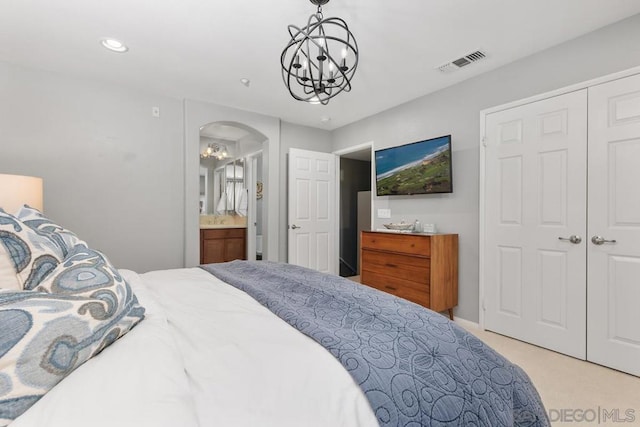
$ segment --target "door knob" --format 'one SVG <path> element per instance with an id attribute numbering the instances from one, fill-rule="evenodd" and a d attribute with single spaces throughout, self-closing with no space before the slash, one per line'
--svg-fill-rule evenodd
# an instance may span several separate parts
<path id="1" fill-rule="evenodd" d="M 293 230 L 298 229 L 303 227 L 296 226 L 294 223 L 291 227 L 291 229 L 295 229 Z"/>
<path id="2" fill-rule="evenodd" d="M 591 238 L 592 243 L 596 245 L 602 245 L 605 243 L 616 243 L 616 240 L 607 240 L 601 236 L 595 235 Z"/>
<path id="3" fill-rule="evenodd" d="M 579 236 L 575 235 L 571 235 L 569 238 L 559 237 L 558 238 L 559 240 L 564 241 L 568 241 L 572 243 L 573 244 L 578 244 L 582 242 L 582 238 Z"/>

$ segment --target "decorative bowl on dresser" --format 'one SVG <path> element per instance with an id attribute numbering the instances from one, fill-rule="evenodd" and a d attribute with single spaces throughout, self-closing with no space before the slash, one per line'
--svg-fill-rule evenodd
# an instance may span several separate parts
<path id="1" fill-rule="evenodd" d="M 383 224 L 384 227 L 390 230 L 394 230 L 409 231 L 413 230 L 415 224 L 411 223 L 406 223 L 403 221 L 399 223 L 395 223 Z"/>
<path id="2" fill-rule="evenodd" d="M 363 231 L 361 235 L 361 283 L 411 301 L 438 312 L 448 311 L 449 317 L 453 320 L 453 308 L 458 304 L 458 234 L 442 234 L 396 233 Z"/>

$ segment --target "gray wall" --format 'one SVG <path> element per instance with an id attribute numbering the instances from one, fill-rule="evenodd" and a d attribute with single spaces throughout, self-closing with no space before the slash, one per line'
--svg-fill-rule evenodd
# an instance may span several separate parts
<path id="1" fill-rule="evenodd" d="M 263 159 L 264 196 L 263 204 L 268 214 L 265 235 L 271 230 L 268 242 L 269 259 L 286 261 L 286 182 L 285 161 L 289 146 L 327 152 L 332 148 L 329 131 L 284 123 L 276 118 L 218 105 L 160 97 L 115 85 L 11 65 L 0 61 L 0 173 L 43 176 L 45 188 L 45 213 L 83 238 L 92 246 L 106 253 L 118 268 L 129 268 L 140 272 L 195 265 L 199 258 L 198 215 L 199 182 L 198 147 L 200 126 L 215 121 L 239 123 L 259 131 L 269 138 Z M 151 117 L 152 106 L 160 106 L 161 118 Z"/>
<path id="2" fill-rule="evenodd" d="M 288 153 L 290 148 L 296 148 L 320 152 L 331 152 L 331 135 L 329 131 L 294 124 L 282 121 L 281 124 L 281 144 L 280 163 L 281 167 L 280 182 L 280 207 L 281 217 L 279 225 L 280 227 L 280 261 L 287 261 L 288 242 L 287 223 L 288 210 L 287 207 L 288 200 L 287 195 L 288 182 L 287 184 Z"/>
<path id="3" fill-rule="evenodd" d="M 92 246 L 104 252 L 118 267 L 144 271 L 182 266 L 184 209 L 183 196 L 183 114 L 181 101 L 142 93 L 131 89 L 18 67 L 0 61 L 0 172 L 44 177 L 44 207 L 46 215 L 75 232 Z M 161 118 L 154 118 L 151 113 L 153 105 L 160 107 Z"/>
<path id="4" fill-rule="evenodd" d="M 393 221 L 418 219 L 425 223 L 436 223 L 440 232 L 459 233 L 460 242 L 459 261 L 459 305 L 455 312 L 457 316 L 475 322 L 479 320 L 478 297 L 479 198 L 478 193 L 479 167 L 479 112 L 484 109 L 640 65 L 640 14 L 628 19 L 490 72 L 336 130 L 332 133 L 333 149 L 337 150 L 374 140 L 374 150 L 452 133 L 454 194 L 405 197 L 375 197 L 373 209 L 391 208 Z M 377 218 L 373 228 L 379 227 L 383 221 Z"/>

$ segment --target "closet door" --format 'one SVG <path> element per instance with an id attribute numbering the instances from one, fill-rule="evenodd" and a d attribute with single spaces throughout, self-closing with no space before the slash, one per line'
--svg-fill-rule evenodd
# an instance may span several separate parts
<path id="1" fill-rule="evenodd" d="M 484 266 L 484 327 L 490 330 L 583 359 L 586 355 L 586 212 L 586 181 L 587 93 L 586 89 L 486 115 L 485 127 L 485 177 Z"/>
<path id="2" fill-rule="evenodd" d="M 589 170 L 588 174 L 589 196 L 588 204 L 589 218 L 588 261 L 588 360 L 640 376 L 640 76 L 636 75 L 589 88 Z"/>

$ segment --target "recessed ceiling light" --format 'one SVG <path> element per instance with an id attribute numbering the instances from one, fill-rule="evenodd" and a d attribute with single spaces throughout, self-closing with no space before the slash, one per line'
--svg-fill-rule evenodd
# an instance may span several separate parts
<path id="1" fill-rule="evenodd" d="M 111 38 L 102 38 L 100 41 L 101 45 L 107 49 L 118 53 L 123 53 L 128 51 L 128 47 L 125 44 L 118 40 Z"/>
<path id="2" fill-rule="evenodd" d="M 320 121 L 323 123 L 327 123 L 331 121 L 331 117 L 326 116 L 322 116 L 324 117 L 321 117 Z"/>

